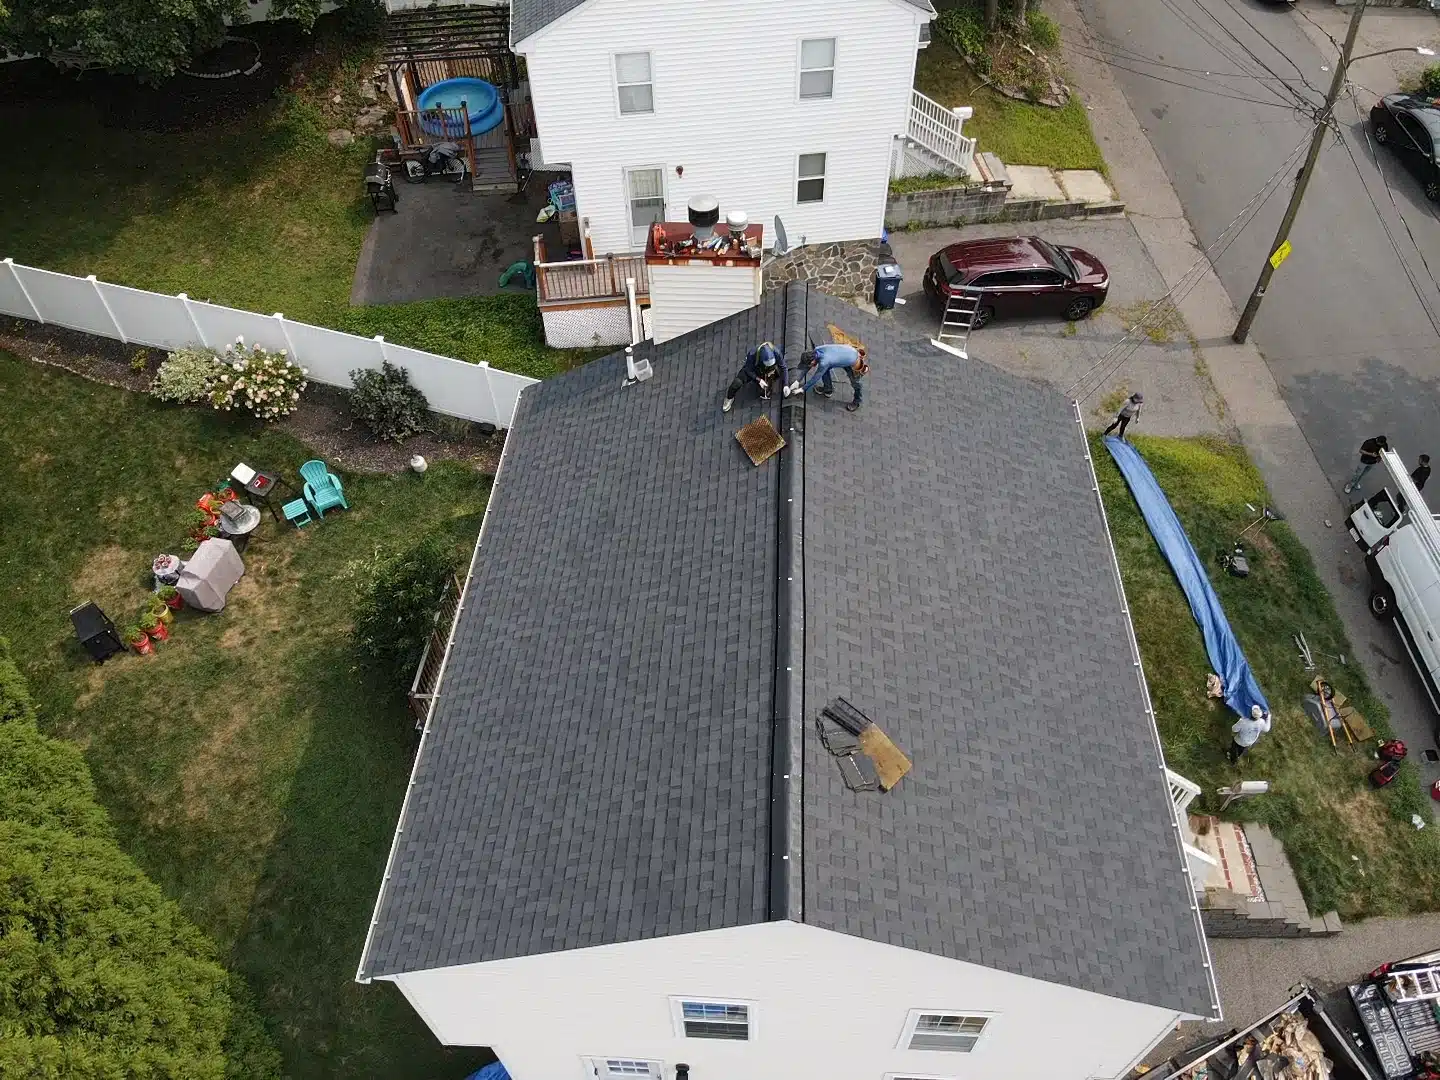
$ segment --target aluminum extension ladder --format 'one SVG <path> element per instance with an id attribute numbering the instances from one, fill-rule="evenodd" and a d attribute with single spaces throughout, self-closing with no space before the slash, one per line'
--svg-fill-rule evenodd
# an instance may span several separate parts
<path id="1" fill-rule="evenodd" d="M 968 359 L 967 345 L 980 305 L 980 291 L 962 288 L 950 295 L 947 299 L 939 330 L 934 341 Z"/>

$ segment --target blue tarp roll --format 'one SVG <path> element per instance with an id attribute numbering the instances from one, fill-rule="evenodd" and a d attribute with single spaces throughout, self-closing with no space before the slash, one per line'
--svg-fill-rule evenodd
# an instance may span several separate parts
<path id="1" fill-rule="evenodd" d="M 1225 703 L 1239 716 L 1249 717 L 1252 706 L 1257 704 L 1268 713 L 1268 705 L 1240 648 L 1202 563 L 1167 499 L 1148 466 L 1134 447 L 1110 435 L 1104 439 L 1105 445 L 1125 479 L 1153 536 L 1172 568 L 1201 630 L 1212 669 L 1222 678 Z"/>
<path id="2" fill-rule="evenodd" d="M 478 1070 L 465 1079 L 467 1080 L 511 1080 L 508 1072 L 501 1062 L 496 1061 Z"/>

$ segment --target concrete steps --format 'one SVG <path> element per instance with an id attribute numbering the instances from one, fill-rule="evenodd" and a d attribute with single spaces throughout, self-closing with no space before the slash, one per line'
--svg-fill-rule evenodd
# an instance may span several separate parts
<path id="1" fill-rule="evenodd" d="M 1210 818 L 1190 818 L 1195 844 L 1219 862 L 1201 900 L 1203 921 L 1208 936 L 1216 938 L 1334 936 L 1344 928 L 1335 912 L 1312 918 L 1282 846 L 1266 826 L 1251 823 L 1243 826 Z"/>

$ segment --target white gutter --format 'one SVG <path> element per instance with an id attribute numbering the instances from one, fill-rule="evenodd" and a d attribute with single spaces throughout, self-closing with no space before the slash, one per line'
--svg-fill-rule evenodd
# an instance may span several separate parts
<path id="1" fill-rule="evenodd" d="M 1183 873 L 1189 885 L 1187 900 L 1190 906 L 1198 938 L 1202 948 L 1203 962 L 1214 1008 L 1209 1022 L 1223 1020 L 1223 1012 L 1215 973 L 1187 855 L 1183 829 L 1173 800 L 1169 795 L 1169 773 L 1138 646 L 1113 540 L 1078 402 L 1072 399 L 1071 406 L 1085 453 L 1085 459 L 1092 479 L 1092 491 L 1099 507 L 1111 558 L 1111 564 L 1133 660 L 1133 669 L 1140 688 L 1167 795 L 1166 801 L 1172 821 L 1172 832 Z"/>
<path id="2" fill-rule="evenodd" d="M 446 670 L 457 630 L 465 607 L 487 523 L 496 498 L 504 466 L 514 432 L 513 426 L 506 438 L 489 495 L 467 574 L 452 624 L 431 700 L 402 805 L 364 943 L 355 978 L 357 982 L 368 985 L 373 979 L 365 973 L 374 934 L 386 896 L 386 889 L 391 877 L 393 865 L 408 814 L 410 799 L 416 785 L 416 777 L 432 727 L 436 707 L 442 692 Z M 515 407 L 518 411 L 520 397 L 536 383 L 522 388 Z"/>

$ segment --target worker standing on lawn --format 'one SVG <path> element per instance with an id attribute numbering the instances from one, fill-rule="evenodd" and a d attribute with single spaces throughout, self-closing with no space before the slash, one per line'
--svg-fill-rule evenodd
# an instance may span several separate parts
<path id="1" fill-rule="evenodd" d="M 1125 441 L 1125 432 L 1128 425 L 1132 420 L 1138 420 L 1144 400 L 1143 393 L 1135 391 L 1125 402 L 1110 425 L 1104 431 L 1102 437 L 1107 436 L 1118 427 L 1118 436 L 1121 441 Z"/>
<path id="2" fill-rule="evenodd" d="M 822 396 L 829 397 L 833 395 L 833 370 L 844 369 L 854 393 L 853 401 L 846 406 L 846 411 L 855 412 L 861 407 L 863 394 L 861 380 L 868 371 L 865 346 L 856 347 L 846 344 L 831 343 L 819 346 L 812 352 L 802 355 L 802 368 L 806 363 L 814 365 L 803 385 L 798 380 L 787 389 L 786 395 L 814 390 Z"/>
<path id="3" fill-rule="evenodd" d="M 1250 716 L 1239 719 L 1232 727 L 1233 739 L 1231 746 L 1227 752 L 1227 758 L 1232 765 L 1238 763 L 1239 758 L 1255 745 L 1261 735 L 1269 732 L 1271 728 L 1271 715 L 1259 705 L 1252 705 Z"/>
<path id="4" fill-rule="evenodd" d="M 767 341 L 750 350 L 742 367 L 728 386 L 721 410 L 727 413 L 732 409 L 737 395 L 746 384 L 752 382 L 756 384 L 762 399 L 770 398 L 773 386 L 785 387 L 788 380 L 788 372 L 782 349 Z"/>

